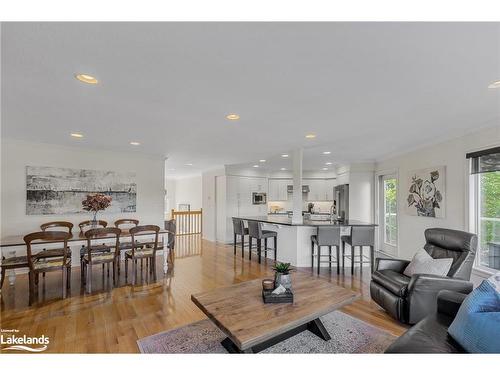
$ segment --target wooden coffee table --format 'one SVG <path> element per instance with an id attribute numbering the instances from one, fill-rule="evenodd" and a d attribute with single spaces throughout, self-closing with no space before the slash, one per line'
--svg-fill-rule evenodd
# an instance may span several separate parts
<path id="1" fill-rule="evenodd" d="M 329 340 L 330 336 L 321 321 L 320 317 L 353 302 L 358 298 L 359 294 L 334 284 L 311 273 L 298 271 L 292 274 L 292 281 L 294 296 L 294 302 L 281 304 L 264 304 L 262 298 L 262 280 L 258 279 L 190 296 L 192 301 L 205 313 L 212 322 L 228 336 L 221 344 L 231 353 L 256 353 L 263 350 L 303 331 L 308 330 L 325 340 Z"/>

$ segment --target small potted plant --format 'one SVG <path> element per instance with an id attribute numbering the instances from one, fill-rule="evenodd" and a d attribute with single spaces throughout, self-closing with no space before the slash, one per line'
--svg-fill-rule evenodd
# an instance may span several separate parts
<path id="1" fill-rule="evenodd" d="M 85 211 L 92 212 L 93 216 L 92 221 L 91 227 L 97 227 L 97 213 L 104 210 L 110 206 L 112 201 L 112 197 L 99 193 L 93 194 L 87 195 L 86 199 L 82 201 L 82 206 Z"/>
<path id="2" fill-rule="evenodd" d="M 275 287 L 278 287 L 280 285 L 287 289 L 291 289 L 292 284 L 291 281 L 291 277 L 290 272 L 294 270 L 293 269 L 290 264 L 291 263 L 284 263 L 278 262 L 273 266 L 273 270 L 275 271 Z"/>

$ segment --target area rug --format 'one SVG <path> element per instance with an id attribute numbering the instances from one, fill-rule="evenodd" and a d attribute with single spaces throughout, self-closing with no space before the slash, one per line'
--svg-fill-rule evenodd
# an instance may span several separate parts
<path id="1" fill-rule="evenodd" d="M 324 341 L 309 331 L 304 331 L 259 353 L 382 353 L 398 337 L 339 311 L 335 311 L 324 316 L 321 319 L 332 338 L 328 341 Z M 220 342 L 226 337 L 210 320 L 206 319 L 185 326 L 146 337 L 137 341 L 141 353 L 154 353 L 158 354 L 179 353 L 227 353 Z"/>

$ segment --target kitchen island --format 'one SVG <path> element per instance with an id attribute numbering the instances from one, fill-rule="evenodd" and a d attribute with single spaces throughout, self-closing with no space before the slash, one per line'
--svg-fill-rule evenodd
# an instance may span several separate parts
<path id="1" fill-rule="evenodd" d="M 351 227 L 356 226 L 368 226 L 375 227 L 377 224 L 355 220 L 348 220 L 342 221 L 336 220 L 330 221 L 329 216 L 324 220 L 318 220 L 304 219 L 302 223 L 292 223 L 292 219 L 288 216 L 274 215 L 266 216 L 241 216 L 235 217 L 247 221 L 255 221 L 263 223 L 264 229 L 278 232 L 278 245 L 277 260 L 281 262 L 287 262 L 296 267 L 311 267 L 311 236 L 317 234 L 317 227 L 341 227 L 341 235 L 349 235 Z M 273 246 L 272 241 L 269 241 L 269 247 Z M 321 265 L 327 267 L 327 264 Z"/>

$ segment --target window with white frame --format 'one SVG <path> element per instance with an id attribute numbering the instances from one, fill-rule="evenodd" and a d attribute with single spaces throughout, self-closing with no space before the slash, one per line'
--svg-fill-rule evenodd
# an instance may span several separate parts
<path id="1" fill-rule="evenodd" d="M 476 257 L 476 267 L 493 271 L 500 270 L 500 147 L 490 149 L 466 154 L 470 162 L 470 229 L 478 235 L 478 249 Z"/>

